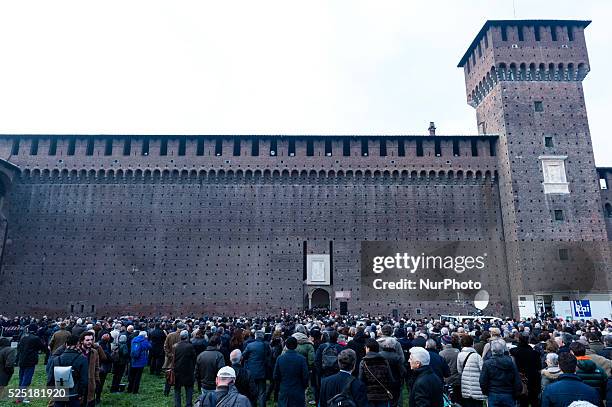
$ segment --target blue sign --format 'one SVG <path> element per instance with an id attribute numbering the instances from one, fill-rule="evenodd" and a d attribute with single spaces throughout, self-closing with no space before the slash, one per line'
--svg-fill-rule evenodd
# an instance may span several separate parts
<path id="1" fill-rule="evenodd" d="M 588 318 L 592 316 L 590 304 L 590 300 L 575 300 L 577 301 L 572 301 L 573 307 L 573 311 L 574 317 L 581 318 Z"/>

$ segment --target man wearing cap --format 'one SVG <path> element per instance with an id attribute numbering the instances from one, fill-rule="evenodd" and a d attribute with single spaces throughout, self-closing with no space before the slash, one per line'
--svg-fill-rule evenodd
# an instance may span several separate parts
<path id="1" fill-rule="evenodd" d="M 203 407 L 251 407 L 251 404 L 247 397 L 238 392 L 234 384 L 236 378 L 236 374 L 233 368 L 226 366 L 218 370 L 215 381 L 216 385 L 215 390 L 206 392 L 203 396 L 200 397 L 200 405 Z"/>
<path id="2" fill-rule="evenodd" d="M 443 394 L 443 387 L 442 382 L 429 365 L 430 361 L 430 353 L 422 347 L 412 347 L 410 351 L 409 363 L 413 374 L 413 384 L 410 391 L 409 402 L 409 407 L 426 407 L 424 406 L 441 407 L 444 405 L 442 394 Z"/>
<path id="3" fill-rule="evenodd" d="M 175 392 L 175 407 L 181 407 L 181 387 L 185 387 L 186 398 L 185 407 L 192 407 L 193 388 L 195 379 L 194 373 L 196 362 L 196 354 L 194 346 L 189 341 L 189 332 L 183 329 L 180 333 L 180 342 L 174 346 L 174 372 L 175 376 L 174 380 Z"/>
<path id="4" fill-rule="evenodd" d="M 308 385 L 308 365 L 305 357 L 296 352 L 297 340 L 291 336 L 286 340 L 285 345 L 287 349 L 285 353 L 278 357 L 274 370 L 273 377 L 274 382 L 279 385 L 278 407 L 295 406 L 305 406 L 305 391 Z"/>

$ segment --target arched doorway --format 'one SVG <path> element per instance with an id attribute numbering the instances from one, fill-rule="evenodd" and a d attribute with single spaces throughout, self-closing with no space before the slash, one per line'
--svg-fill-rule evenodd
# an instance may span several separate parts
<path id="1" fill-rule="evenodd" d="M 311 308 L 323 308 L 330 309 L 330 297 L 329 293 L 325 290 L 320 288 L 316 288 L 312 293 L 311 298 Z"/>

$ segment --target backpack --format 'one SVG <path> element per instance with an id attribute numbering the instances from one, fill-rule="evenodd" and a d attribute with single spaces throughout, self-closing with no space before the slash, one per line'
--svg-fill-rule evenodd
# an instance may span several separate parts
<path id="1" fill-rule="evenodd" d="M 322 370 L 339 370 L 339 367 L 337 359 L 338 357 L 338 351 L 334 345 L 329 343 L 322 352 Z"/>
<path id="2" fill-rule="evenodd" d="M 351 393 L 351 386 L 355 379 L 352 375 L 341 392 L 333 397 L 327 401 L 327 406 L 332 407 L 356 407 L 357 405 L 354 400 Z"/>
<path id="3" fill-rule="evenodd" d="M 62 388 L 71 389 L 75 387 L 75 381 L 74 377 L 76 372 L 73 373 L 73 368 L 72 366 L 77 359 L 82 355 L 77 354 L 68 365 L 61 365 L 61 355 L 56 357 L 54 361 L 53 371 L 54 377 L 54 383 L 57 388 Z"/>
<path id="4" fill-rule="evenodd" d="M 140 359 L 140 358 L 142 354 L 142 344 L 139 342 L 133 342 L 131 348 L 131 358 L 136 360 Z"/>

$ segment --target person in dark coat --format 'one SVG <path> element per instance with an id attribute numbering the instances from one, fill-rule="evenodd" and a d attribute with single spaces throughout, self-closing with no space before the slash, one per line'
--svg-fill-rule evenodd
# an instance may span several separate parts
<path id="1" fill-rule="evenodd" d="M 61 350 L 61 354 L 50 357 L 46 370 L 47 376 L 47 386 L 55 386 L 55 367 L 66 366 L 72 366 L 74 386 L 67 390 L 68 401 L 55 402 L 55 406 L 80 406 L 80 400 L 86 400 L 89 383 L 89 364 L 87 358 L 82 355 L 78 348 L 79 338 L 75 335 L 70 335 L 67 339 L 64 345 L 57 349 L 56 352 Z"/>
<path id="2" fill-rule="evenodd" d="M 289 337 L 285 343 L 287 350 L 285 353 L 278 357 L 273 373 L 274 381 L 279 384 L 279 397 L 277 407 L 295 407 L 299 406 L 303 407 L 305 404 L 305 391 L 308 385 L 308 367 L 306 359 L 301 355 L 296 352 L 297 344 L 297 340 L 293 337 Z"/>
<path id="3" fill-rule="evenodd" d="M 444 359 L 438 354 L 437 347 L 437 342 L 433 339 L 428 339 L 426 342 L 426 349 L 430 355 L 430 360 L 429 365 L 442 381 L 446 378 L 450 376 L 450 369 L 448 365 Z"/>
<path id="4" fill-rule="evenodd" d="M 225 362 L 224 357 L 219 350 L 220 346 L 220 340 L 218 336 L 214 336 L 210 339 L 208 348 L 197 356 L 196 363 L 196 381 L 197 379 L 199 389 L 210 390 L 214 390 L 216 387 L 216 383 L 217 373 L 221 368 L 225 366 Z"/>
<path id="5" fill-rule="evenodd" d="M 523 374 L 527 377 L 528 396 L 519 397 L 520 407 L 538 407 L 540 403 L 539 397 L 541 389 L 541 358 L 537 351 L 533 350 L 529 343 L 529 334 L 524 333 L 519 336 L 519 342 L 517 346 L 510 350 L 510 354 L 514 359 L 519 372 Z"/>
<path id="6" fill-rule="evenodd" d="M 7 338 L 0 338 L 0 388 L 7 386 L 14 372 L 14 367 L 16 362 L 17 354 L 16 349 L 11 347 L 10 340 Z"/>
<path id="7" fill-rule="evenodd" d="M 105 359 L 100 362 L 100 385 L 96 387 L 96 404 L 99 404 L 101 401 L 101 396 L 102 392 L 108 373 L 110 373 L 112 369 L 111 346 L 111 339 L 110 334 L 106 333 L 102 335 L 98 345 L 106 357 Z"/>
<path id="8" fill-rule="evenodd" d="M 600 399 L 596 390 L 592 387 L 586 384 L 575 374 L 577 365 L 577 361 L 575 356 L 568 352 L 564 352 L 559 355 L 559 366 L 562 372 L 557 381 L 547 386 L 542 393 L 542 407 L 566 407 L 575 401 L 586 401 L 595 405 L 600 405 Z"/>
<path id="9" fill-rule="evenodd" d="M 150 364 L 150 373 L 156 375 L 160 375 L 162 370 L 162 366 L 164 362 L 164 345 L 167 335 L 161 328 L 161 323 L 157 323 L 154 328 L 149 335 L 149 340 L 151 344 L 151 349 L 149 354 Z"/>
<path id="10" fill-rule="evenodd" d="M 482 393 L 488 397 L 488 405 L 491 407 L 514 407 L 516 404 L 516 398 L 520 393 L 522 389 L 522 383 L 516 366 L 510 357 L 504 353 L 507 351 L 505 340 L 497 339 L 491 342 L 490 348 L 492 356 L 484 362 L 479 381 Z"/>
<path id="11" fill-rule="evenodd" d="M 248 370 L 241 365 L 242 353 L 240 349 L 236 348 L 230 354 L 230 362 L 236 374 L 235 386 L 239 393 L 247 397 L 253 406 L 256 406 L 257 400 L 257 387 Z"/>
<path id="12" fill-rule="evenodd" d="M 393 338 L 389 337 L 385 337 L 380 341 L 378 341 L 381 348 L 379 354 L 384 357 L 387 361 L 394 379 L 393 387 L 390 389 L 393 394 L 392 406 L 397 406 L 401 395 L 401 390 L 403 379 L 406 375 L 406 368 L 404 363 L 404 359 L 399 356 L 394 346 L 397 341 Z"/>
<path id="13" fill-rule="evenodd" d="M 374 407 L 383 406 L 387 406 L 394 399 L 391 390 L 395 382 L 389 364 L 386 359 L 379 354 L 379 344 L 375 339 L 371 338 L 366 341 L 366 354 L 360 363 L 359 372 L 359 378 L 366 386 L 369 405 Z"/>
<path id="14" fill-rule="evenodd" d="M 369 337 L 364 333 L 364 327 L 359 325 L 356 329 L 356 333 L 352 340 L 347 343 L 347 348 L 352 349 L 356 354 L 356 366 L 359 366 L 361 360 L 365 355 L 365 345 L 366 341 Z M 353 376 L 358 377 L 358 369 L 353 369 Z"/>
<path id="15" fill-rule="evenodd" d="M 341 393 L 346 389 L 357 407 L 368 407 L 367 390 L 365 383 L 351 375 L 355 369 L 357 356 L 353 349 L 346 349 L 341 351 L 338 357 L 338 362 L 340 371 L 336 374 L 323 379 L 321 383 L 320 398 L 320 407 L 332 407 L 327 403 L 337 395 Z M 350 382 L 350 387 L 348 388 Z"/>
<path id="16" fill-rule="evenodd" d="M 264 331 L 259 330 L 255 332 L 255 340 L 246 345 L 243 355 L 246 367 L 257 386 L 258 392 L 258 396 L 257 396 L 259 407 L 266 407 L 266 373 L 267 365 L 271 356 L 270 348 L 268 343 L 264 341 Z"/>
<path id="17" fill-rule="evenodd" d="M 174 345 L 173 353 L 175 382 L 174 384 L 175 396 L 175 407 L 181 407 L 181 388 L 184 387 L 186 395 L 185 406 L 192 407 L 193 390 L 195 378 L 196 354 L 195 348 L 189 341 L 189 332 L 185 330 L 180 332 L 180 342 Z"/>
<path id="18" fill-rule="evenodd" d="M 443 382 L 429 365 L 430 361 L 430 353 L 422 347 L 411 347 L 409 362 L 413 377 L 413 383 L 410 390 L 409 401 L 409 407 L 443 407 L 444 403 L 443 398 Z"/>
<path id="19" fill-rule="evenodd" d="M 110 390 L 111 393 L 115 393 L 119 392 L 119 386 L 126 370 L 126 368 L 130 361 L 130 353 L 127 344 L 127 337 L 124 333 L 118 336 L 118 345 L 111 355 L 111 359 L 113 359 L 113 368 L 112 366 L 113 377 Z"/>
<path id="20" fill-rule="evenodd" d="M 606 401 L 606 406 L 612 406 L 612 377 L 609 377 L 607 382 Z"/>
<path id="21" fill-rule="evenodd" d="M 35 367 L 38 363 L 38 353 L 46 350 L 46 346 L 40 338 L 35 334 L 39 328 L 33 324 L 28 327 L 28 334 L 20 339 L 17 349 L 19 372 L 19 387 L 23 389 L 27 388 L 31 384 L 35 369 Z M 21 401 L 23 399 L 17 399 Z"/>
<path id="22" fill-rule="evenodd" d="M 206 390 L 203 395 L 199 397 L 200 406 L 205 407 L 251 407 L 251 404 L 247 397 L 239 393 L 234 385 L 236 377 L 235 371 L 230 366 L 225 366 L 218 371 L 216 379 L 215 378 L 216 387 L 214 391 Z"/>

